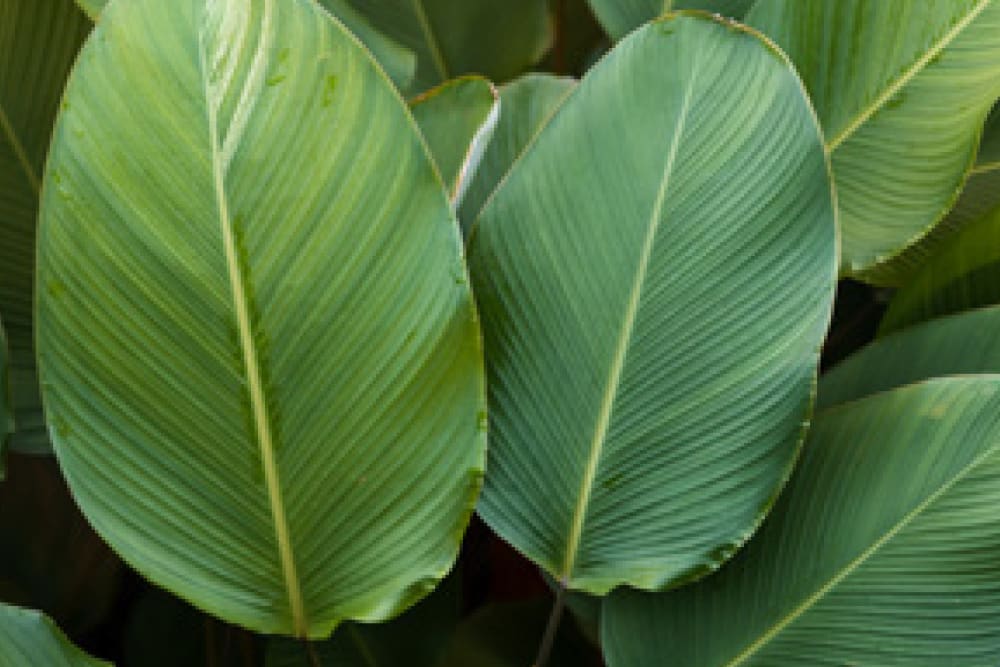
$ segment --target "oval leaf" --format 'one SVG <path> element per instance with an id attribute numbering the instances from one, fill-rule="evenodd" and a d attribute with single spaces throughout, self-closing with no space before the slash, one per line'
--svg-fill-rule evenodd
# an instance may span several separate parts
<path id="1" fill-rule="evenodd" d="M 457 208 L 475 175 L 490 142 L 501 112 L 498 92 L 489 81 L 481 77 L 469 76 L 447 82 L 411 101 L 412 111 L 448 187 L 453 207 Z"/>
<path id="2" fill-rule="evenodd" d="M 817 410 L 894 388 L 932 378 L 951 375 L 1000 374 L 1000 307 L 992 307 L 933 320 L 893 334 L 874 342 L 832 369 L 821 378 L 818 395 Z"/>
<path id="3" fill-rule="evenodd" d="M 49 450 L 39 393 L 33 340 L 32 303 L 34 276 L 36 221 L 43 165 L 63 86 L 77 52 L 89 28 L 89 22 L 70 0 L 8 0 L 0 4 L 0 194 L 0 312 L 9 337 L 11 397 L 17 431 L 10 440 L 13 448 L 24 451 L 41 452 Z"/>
<path id="4" fill-rule="evenodd" d="M 495 131 L 461 205 L 459 217 L 463 230 L 466 234 L 488 198 L 526 149 L 543 130 L 575 85 L 574 79 L 544 74 L 530 74 L 500 88 L 501 113 Z"/>
<path id="5" fill-rule="evenodd" d="M 36 667 L 40 665 L 47 667 L 109 667 L 110 663 L 103 662 L 88 655 L 72 644 L 55 624 L 41 613 L 8 605 L 0 604 L 0 667 Z"/>
<path id="6" fill-rule="evenodd" d="M 727 17 L 742 18 L 756 0 L 588 0 L 592 10 L 607 32 L 615 39 L 620 39 L 629 32 L 644 23 L 658 17 L 671 10 L 696 9 L 714 12 Z"/>
<path id="7" fill-rule="evenodd" d="M 929 319 L 972 308 L 1000 303 L 1000 207 L 990 214 L 965 228 L 939 250 L 923 267 L 910 283 L 896 293 L 881 323 L 879 333 L 883 335 Z"/>
<path id="8" fill-rule="evenodd" d="M 377 31 L 366 19 L 345 0 L 315 0 L 346 26 L 372 53 L 375 58 L 398 87 L 405 88 L 411 84 L 416 71 L 416 54 Z M 95 22 L 109 0 L 77 0 L 77 2 Z"/>
<path id="9" fill-rule="evenodd" d="M 927 233 L 950 210 L 975 159 L 981 128 L 992 104 L 1000 95 L 1000 0 L 929 0 L 917 4 L 909 0 L 814 0 L 759 0 L 747 17 L 747 22 L 766 33 L 784 48 L 801 73 L 822 121 L 835 174 L 842 233 L 842 272 L 863 277 Z"/>
<path id="10" fill-rule="evenodd" d="M 655 590 L 715 569 L 750 535 L 788 474 L 807 418 L 818 350 L 829 319 L 835 274 L 834 209 L 820 131 L 792 67 L 773 47 L 741 27 L 702 16 L 680 15 L 649 25 L 626 39 L 581 82 L 485 209 L 470 239 L 470 262 L 484 324 L 489 372 L 491 445 L 488 477 L 479 512 L 500 535 L 568 587 L 599 594 L 623 583 Z"/>
<path id="11" fill-rule="evenodd" d="M 324 638 L 340 619 L 383 620 L 425 594 L 451 568 L 479 486 L 484 455 L 482 366 L 477 327 L 457 230 L 442 184 L 407 107 L 361 45 L 310 0 L 134 0 L 109 4 L 72 75 L 48 164 L 39 241 L 39 352 L 56 452 L 77 501 L 96 529 L 126 560 L 147 577 L 211 613 L 258 631 Z"/>
<path id="12" fill-rule="evenodd" d="M 659 595 L 622 592 L 605 603 L 603 637 L 610 667 L 707 667 L 833 665 L 916 665 L 950 667 L 993 664 L 1000 653 L 1000 593 L 991 559 L 1000 547 L 1000 529 L 995 510 L 1000 500 L 1000 376 L 943 379 L 892 391 L 824 412 L 815 420 L 799 467 L 771 516 L 749 546 L 718 574 L 694 586 Z"/>

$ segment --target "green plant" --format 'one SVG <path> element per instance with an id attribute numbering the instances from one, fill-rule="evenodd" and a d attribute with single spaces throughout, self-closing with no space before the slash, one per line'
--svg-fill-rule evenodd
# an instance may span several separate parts
<path id="1" fill-rule="evenodd" d="M 78 0 L 0 0 L 0 443 L 0 623 L 0 665 L 327 665 L 455 667 L 862 664 L 985 665 L 1000 661 L 1000 453 L 1000 201 L 996 190 L 1000 73 L 1000 0 L 700 0 L 693 2 L 574 0 Z"/>

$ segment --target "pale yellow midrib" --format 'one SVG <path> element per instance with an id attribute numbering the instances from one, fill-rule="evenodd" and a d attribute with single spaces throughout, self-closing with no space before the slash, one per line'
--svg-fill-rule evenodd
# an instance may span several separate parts
<path id="1" fill-rule="evenodd" d="M 831 590 L 855 571 L 935 502 L 986 460 L 996 454 L 998 447 L 994 446 L 967 465 L 950 480 L 904 516 L 883 535 L 857 557 L 846 565 L 829 580 L 790 612 L 767 630 L 760 637 L 722 667 L 737 667 L 755 654 L 782 631 L 815 605 Z"/>
<path id="2" fill-rule="evenodd" d="M 927 64 L 942 52 L 967 27 L 995 0 L 981 0 L 978 5 L 971 10 L 967 16 L 957 23 L 930 49 L 898 78 L 870 105 L 864 109 L 837 135 L 827 143 L 827 152 L 832 153 L 849 138 L 927 66 Z"/>
<path id="3" fill-rule="evenodd" d="M 205 88 L 212 156 L 213 178 L 229 280 L 232 292 L 241 349 L 246 372 L 252 410 L 270 508 L 273 520 L 281 567 L 292 617 L 294 634 L 305 639 L 308 634 L 308 624 L 292 548 L 277 466 L 273 439 L 256 348 L 254 343 L 248 299 L 245 293 L 236 240 L 229 209 L 225 185 L 226 158 L 219 137 L 217 101 L 212 93 L 206 68 L 204 40 L 202 35 L 201 53 L 202 75 Z M 265 0 L 265 9 L 261 30 L 262 36 L 270 27 L 271 0 Z"/>
<path id="4" fill-rule="evenodd" d="M 1000 161 L 994 161 L 976 165 L 970 172 L 970 176 L 979 175 L 993 172 L 994 171 L 1000 170 Z"/>
<path id="5" fill-rule="evenodd" d="M 564 586 L 569 586 L 573 571 L 589 502 L 610 423 L 611 414 L 616 399 L 637 314 L 643 286 L 657 232 L 662 222 L 662 213 L 681 138 L 683 134 L 697 72 L 693 70 L 683 99 L 660 185 L 650 218 L 639 261 L 609 374 L 589 452 L 588 460 L 570 527 L 566 551 L 559 579 Z"/>
<path id="6" fill-rule="evenodd" d="M 32 166 L 26 150 L 14 130 L 13 126 L 2 105 L 0 105 L 0 125 L 12 148 L 35 194 L 38 195 L 41 190 L 41 183 L 40 178 L 35 172 Z"/>
<path id="7" fill-rule="evenodd" d="M 419 24 L 427 42 L 436 69 L 443 82 L 450 78 L 449 71 L 444 56 L 437 39 L 434 34 L 422 0 L 413 0 L 413 7 Z"/>

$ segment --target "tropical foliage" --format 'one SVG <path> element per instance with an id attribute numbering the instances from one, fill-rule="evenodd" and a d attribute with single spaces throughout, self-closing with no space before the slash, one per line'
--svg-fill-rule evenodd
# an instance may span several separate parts
<path id="1" fill-rule="evenodd" d="M 846 664 L 980 667 L 1000 663 L 1000 63 L 1000 0 L 44 0 L 0 0 L 0 667 L 103 665 L 614 667 Z"/>

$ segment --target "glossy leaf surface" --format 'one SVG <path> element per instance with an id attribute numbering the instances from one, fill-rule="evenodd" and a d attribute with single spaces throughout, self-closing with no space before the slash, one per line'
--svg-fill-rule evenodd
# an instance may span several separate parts
<path id="1" fill-rule="evenodd" d="M 1000 376 L 940 379 L 899 389 L 825 411 L 816 418 L 794 476 L 759 534 L 720 573 L 696 585 L 661 595 L 621 592 L 605 603 L 603 637 L 610 667 L 706 667 L 832 665 L 916 665 L 950 667 L 993 664 L 1000 653 L 1000 636 L 994 631 L 1000 618 L 1000 592 L 993 563 L 1000 544 L 1000 529 L 995 509 L 1000 499 Z"/>
<path id="2" fill-rule="evenodd" d="M 835 274 L 834 210 L 819 128 L 790 63 L 756 34 L 704 15 L 676 15 L 632 33 L 582 81 L 486 206 L 470 239 L 470 262 L 483 322 L 489 371 L 491 448 L 486 486 L 478 511 L 496 532 L 558 580 L 572 588 L 601 594 L 623 583 L 653 590 L 711 572 L 750 536 L 788 474 L 808 415 L 818 350 L 828 322 Z"/>
<path id="3" fill-rule="evenodd" d="M 474 177 L 488 148 L 501 113 L 501 107 L 498 92 L 489 81 L 481 77 L 464 77 L 445 83 L 411 101 L 412 111 L 448 188 L 451 202 L 457 208 Z"/>
<path id="4" fill-rule="evenodd" d="M 98 533 L 140 573 L 206 611 L 256 631 L 325 638 L 341 619 L 384 620 L 423 597 L 451 567 L 480 484 L 484 453 L 483 375 L 477 328 L 456 226 L 442 183 L 407 107 L 365 49 L 310 0 L 134 0 L 110 3 L 86 46 L 68 87 L 46 174 L 39 245 L 39 353 L 57 455 L 75 497 Z"/>
<path id="5" fill-rule="evenodd" d="M 66 77 L 89 27 L 89 22 L 70 0 L 1 0 L 0 5 L 0 316 L 8 334 L 10 379 L 16 432 L 10 441 L 15 449 L 45 452 L 50 448 L 41 409 L 33 341 L 32 302 L 34 279 L 36 223 L 43 168 L 50 136 Z"/>
<path id="6" fill-rule="evenodd" d="M 788 54 L 801 73 L 822 122 L 834 169 L 842 233 L 842 272 L 863 277 L 925 235 L 952 207 L 975 160 L 981 128 L 991 107 L 1000 94 L 1000 0 L 932 0 L 916 3 L 906 0 L 758 0 L 746 20 L 776 41 Z"/>

